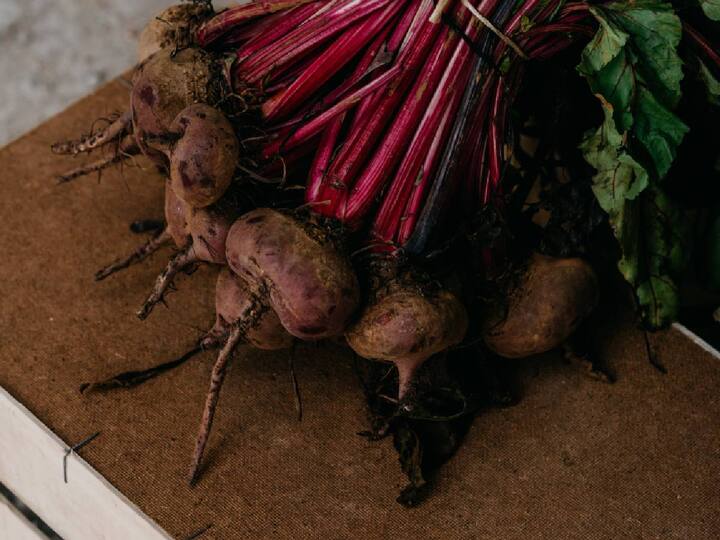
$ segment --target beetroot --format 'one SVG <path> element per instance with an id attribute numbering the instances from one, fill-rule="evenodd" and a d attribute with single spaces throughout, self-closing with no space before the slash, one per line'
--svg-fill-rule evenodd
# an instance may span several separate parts
<path id="1" fill-rule="evenodd" d="M 357 278 L 349 262 L 324 234 L 323 231 L 280 212 L 266 208 L 252 211 L 244 215 L 233 224 L 226 241 L 228 264 L 235 273 L 255 283 L 267 292 L 267 300 L 289 333 L 304 340 L 317 340 L 342 334 L 359 303 L 359 287 Z"/>
<path id="2" fill-rule="evenodd" d="M 175 119 L 182 110 L 195 103 L 213 103 L 219 94 L 218 80 L 213 74 L 211 57 L 207 52 L 196 48 L 188 48 L 180 51 L 173 55 L 173 51 L 166 49 L 160 50 L 138 66 L 134 74 L 130 102 L 133 130 L 136 141 L 145 154 L 164 165 L 165 161 L 162 151 L 154 146 L 159 142 L 161 149 L 165 146 L 170 127 Z"/>
<path id="3" fill-rule="evenodd" d="M 168 263 L 166 267 L 158 277 L 151 293 L 138 311 L 137 316 L 141 319 L 147 318 L 156 304 L 162 301 L 165 293 L 173 281 L 177 273 L 198 263 L 226 264 L 225 245 L 229 229 L 238 213 L 238 209 L 232 205 L 220 203 L 204 208 L 197 209 L 186 206 L 186 217 L 188 235 L 184 246 Z"/>
<path id="4" fill-rule="evenodd" d="M 209 3 L 201 3 L 197 2 L 173 5 L 163 10 L 155 17 L 149 21 L 142 31 L 138 39 L 137 56 L 139 63 L 143 61 L 160 50 L 166 48 L 177 50 L 185 48 L 194 44 L 194 33 L 204 20 L 212 15 L 213 11 Z"/>
<path id="5" fill-rule="evenodd" d="M 207 206 L 219 200 L 231 183 L 239 157 L 239 144 L 231 124 L 220 111 L 204 104 L 195 104 L 184 109 L 177 115 L 169 129 L 170 133 L 179 137 L 166 151 L 170 164 L 170 177 L 173 190 L 184 201 L 194 207 L 199 208 Z"/>
<path id="6" fill-rule="evenodd" d="M 561 345 L 593 310 L 598 303 L 598 281 L 592 268 L 586 261 L 576 258 L 558 259 L 536 254 L 531 259 L 520 283 L 508 293 L 506 311 L 489 317 L 484 332 L 484 340 L 487 346 L 498 355 L 509 358 L 520 358 L 548 351 Z"/>
<path id="7" fill-rule="evenodd" d="M 400 401 L 408 397 L 416 370 L 433 355 L 461 342 L 467 330 L 468 322 L 465 308 L 455 295 L 445 290 L 422 290 L 418 287 L 407 284 L 391 284 L 387 289 L 378 293 L 376 299 L 365 308 L 359 319 L 346 333 L 347 344 L 359 355 L 367 359 L 393 362 L 397 368 L 399 379 L 398 397 Z"/>
<path id="8" fill-rule="evenodd" d="M 223 267 L 218 276 L 215 292 L 216 322 L 210 334 L 217 336 L 226 335 L 233 324 L 241 323 L 246 316 L 252 302 L 256 302 L 261 295 L 260 291 L 253 291 L 250 284 L 230 271 L 227 267 Z M 265 350 L 277 350 L 290 348 L 293 342 L 293 337 L 283 328 L 276 314 L 272 309 L 264 307 L 256 322 L 247 327 L 244 338 L 249 344 L 258 349 Z"/>
<path id="9" fill-rule="evenodd" d="M 218 103 L 225 84 L 220 68 L 212 56 L 204 50 L 191 47 L 177 51 L 168 48 L 160 50 L 141 63 L 135 71 L 130 96 L 130 110 L 120 115 L 101 131 L 84 136 L 79 139 L 53 144 L 52 149 L 54 153 L 75 155 L 88 152 L 106 145 L 111 142 L 121 140 L 122 151 L 115 149 L 110 157 L 61 177 L 65 181 L 96 171 L 123 160 L 128 154 L 137 153 L 138 149 L 154 161 L 159 167 L 166 169 L 168 165 L 164 151 L 172 141 L 170 126 L 183 109 L 197 103 Z"/>
<path id="10" fill-rule="evenodd" d="M 165 197 L 164 210 L 167 232 L 171 237 L 177 248 L 181 249 L 186 247 L 191 238 L 188 223 L 188 217 L 191 211 L 187 204 L 177 196 L 171 185 L 170 181 L 166 181 L 165 188 Z"/>

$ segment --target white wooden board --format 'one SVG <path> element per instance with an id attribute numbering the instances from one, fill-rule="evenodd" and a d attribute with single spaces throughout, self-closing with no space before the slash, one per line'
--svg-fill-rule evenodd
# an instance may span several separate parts
<path id="1" fill-rule="evenodd" d="M 67 467 L 68 483 L 64 483 L 62 463 L 67 446 L 4 389 L 0 388 L 0 481 L 35 512 L 65 540 L 127 540 L 131 539 L 154 540 L 171 538 L 75 453 L 69 457 Z M 0 506 L 0 539 L 22 539 L 16 515 L 11 517 L 5 504 Z"/>
<path id="2" fill-rule="evenodd" d="M 47 540 L 45 536 L 31 523 L 14 508 L 14 507 L 0 495 L 0 539 L 17 540 Z"/>

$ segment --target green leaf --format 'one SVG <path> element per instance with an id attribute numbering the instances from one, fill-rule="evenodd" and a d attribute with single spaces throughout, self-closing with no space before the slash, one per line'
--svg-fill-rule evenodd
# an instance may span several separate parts
<path id="1" fill-rule="evenodd" d="M 643 281 L 637 288 L 637 295 L 646 324 L 653 329 L 659 329 L 665 327 L 677 318 L 678 306 L 678 294 L 677 287 L 668 276 L 650 276 L 647 280 Z"/>
<path id="2" fill-rule="evenodd" d="M 634 133 L 652 157 L 659 177 L 664 177 L 669 170 L 676 156 L 677 150 L 689 128 L 673 113 L 658 102 L 653 94 L 649 92 L 644 87 L 640 87 L 638 93 Z"/>
<path id="3" fill-rule="evenodd" d="M 678 291 L 675 282 L 682 274 L 686 261 L 686 250 L 690 228 L 690 221 L 661 189 L 651 187 L 643 193 L 639 211 L 642 224 L 641 252 L 645 254 L 642 263 L 646 266 L 644 279 L 637 287 L 638 298 L 646 321 L 652 328 L 658 328 L 666 325 L 676 318 L 678 306 Z"/>
<path id="4" fill-rule="evenodd" d="M 593 190 L 600 205 L 608 214 L 610 224 L 621 249 L 621 257 L 618 263 L 618 268 L 625 280 L 634 287 L 643 319 L 650 328 L 661 328 L 676 319 L 678 304 L 678 293 L 675 281 L 683 271 L 685 263 L 685 248 L 688 230 L 683 217 L 660 188 L 651 182 L 647 172 L 625 149 L 624 138 L 617 130 L 610 106 L 604 106 L 605 120 L 598 130 L 587 134 L 580 146 L 585 158 L 596 170 L 593 180 Z"/>
<path id="5" fill-rule="evenodd" d="M 699 76 L 702 82 L 704 83 L 707 90 L 708 97 L 708 101 L 714 105 L 720 106 L 720 83 L 714 76 L 705 63 L 698 59 L 699 72 Z"/>
<path id="6" fill-rule="evenodd" d="M 716 21 L 720 21 L 720 0 L 700 0 L 700 4 L 706 16 L 711 19 Z"/>
<path id="7" fill-rule="evenodd" d="M 580 146 L 586 160 L 591 165 L 597 170 L 597 174 L 593 177 L 593 191 L 602 209 L 611 214 L 622 211 L 627 200 L 633 200 L 647 187 L 649 180 L 647 173 L 623 148 L 623 138 L 616 128 L 609 109 L 604 106 L 605 121 L 595 133 L 587 136 Z"/>
<path id="8" fill-rule="evenodd" d="M 639 141 L 639 149 L 628 150 L 638 162 L 649 162 L 656 176 L 661 178 L 666 175 L 676 155 L 677 148 L 689 128 L 672 112 L 681 97 L 682 62 L 676 50 L 682 35 L 682 26 L 670 3 L 658 0 L 641 0 L 634 2 L 617 2 L 602 6 L 595 6 L 590 9 L 600 25 L 595 37 L 584 49 L 578 69 L 587 79 L 593 92 L 598 95 L 606 106 L 610 106 L 618 132 Z"/>

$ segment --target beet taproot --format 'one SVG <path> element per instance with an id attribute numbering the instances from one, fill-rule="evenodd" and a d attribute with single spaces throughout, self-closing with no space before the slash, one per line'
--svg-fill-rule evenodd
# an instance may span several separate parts
<path id="1" fill-rule="evenodd" d="M 222 346 L 212 370 L 210 384 L 195 444 L 189 476 L 189 481 L 192 486 L 197 480 L 203 455 L 211 430 L 214 416 L 229 362 L 238 344 L 244 341 L 259 349 L 270 350 L 286 349 L 292 346 L 294 339 L 284 328 L 275 312 L 265 302 L 264 294 L 256 288 L 256 284 L 247 281 L 231 272 L 228 268 L 224 268 L 219 275 L 216 285 L 216 323 L 208 337 Z"/>
<path id="2" fill-rule="evenodd" d="M 157 278 L 151 292 L 137 313 L 138 318 L 142 320 L 146 319 L 157 304 L 162 301 L 166 292 L 179 272 L 187 269 L 198 263 L 226 264 L 226 239 L 231 226 L 239 212 L 233 205 L 224 205 L 220 203 L 203 208 L 193 208 L 185 204 L 188 236 L 182 248 L 168 263 L 165 268 Z"/>

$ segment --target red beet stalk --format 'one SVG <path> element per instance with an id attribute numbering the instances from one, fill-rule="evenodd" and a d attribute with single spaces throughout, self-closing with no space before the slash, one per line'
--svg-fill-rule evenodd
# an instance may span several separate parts
<path id="1" fill-rule="evenodd" d="M 468 45 L 463 41 L 457 41 L 456 48 L 450 61 L 410 144 L 406 151 L 396 175 L 375 219 L 373 230 L 376 236 L 387 242 L 394 238 L 400 225 L 401 220 L 415 183 L 414 196 L 418 197 L 422 195 L 423 178 L 427 170 L 436 168 L 434 159 L 438 157 L 437 153 L 428 153 L 433 145 L 437 151 L 436 140 L 444 140 L 447 134 L 441 126 L 447 127 L 448 116 L 454 117 L 457 112 L 467 77 L 467 72 L 472 59 L 472 54 Z M 473 35 L 477 33 L 476 23 L 471 23 L 476 29 L 468 28 L 467 33 Z M 428 162 L 427 157 L 433 158 Z"/>
<path id="2" fill-rule="evenodd" d="M 472 55 L 472 51 L 467 45 L 445 29 L 437 43 L 420 77 L 418 77 L 407 99 L 379 148 L 352 188 L 344 214 L 337 216 L 343 220 L 352 223 L 361 221 L 371 208 L 376 198 L 394 172 L 408 147 L 408 142 L 422 120 L 441 81 L 450 86 L 445 89 L 446 95 L 437 96 L 436 107 L 441 107 L 441 100 L 447 100 L 449 105 L 452 101 L 452 93 L 456 84 L 463 86 Z M 477 24 L 471 23 L 467 31 L 473 39 L 477 33 Z M 428 122 L 438 122 L 442 116 L 438 112 L 434 118 L 428 116 Z M 407 173 L 411 171 L 414 164 L 409 161 Z M 430 132 L 422 136 L 431 137 Z M 407 178 L 400 181 L 407 183 Z"/>
<path id="3" fill-rule="evenodd" d="M 333 119 L 324 131 L 317 150 L 310 170 L 308 182 L 305 193 L 305 199 L 309 202 L 318 200 L 323 178 L 328 169 L 340 135 L 345 118 L 345 113 Z"/>
<path id="4" fill-rule="evenodd" d="M 315 17 L 310 21 L 300 26 L 272 45 L 263 49 L 237 66 L 239 79 L 249 84 L 257 84 L 275 70 L 280 70 L 301 58 L 315 48 L 373 12 L 388 5 L 391 0 L 348 0 L 340 2 L 336 8 Z"/>
<path id="5" fill-rule="evenodd" d="M 376 146 L 392 116 L 399 106 L 426 58 L 440 30 L 437 26 L 426 22 L 432 9 L 432 2 L 426 1 L 419 9 L 409 31 L 412 54 L 406 55 L 404 63 L 396 62 L 395 67 L 401 69 L 402 73 L 395 83 L 377 97 L 375 110 L 367 116 L 367 120 L 360 119 L 355 125 L 354 130 L 348 135 L 342 148 L 334 160 L 332 165 L 323 182 L 325 187 L 320 198 L 330 200 L 332 204 L 319 209 L 327 215 L 334 215 L 340 205 L 345 204 L 348 182 L 357 174 Z"/>
<path id="6" fill-rule="evenodd" d="M 312 0 L 263 0 L 246 4 L 225 10 L 221 12 L 201 26 L 197 34 L 197 38 L 200 45 L 204 47 L 208 46 L 230 30 L 242 24 L 258 17 L 279 11 L 289 9 L 311 1 Z"/>
<path id="7" fill-rule="evenodd" d="M 397 65 L 352 93 L 333 106 L 294 130 L 288 129 L 284 136 L 280 136 L 263 150 L 264 157 L 269 157 L 281 151 L 287 151 L 304 143 L 319 133 L 336 116 L 347 111 L 357 104 L 360 100 L 385 86 L 399 75 L 400 69 Z"/>
<path id="8" fill-rule="evenodd" d="M 280 14 L 280 17 L 272 27 L 265 32 L 259 34 L 252 40 L 244 44 L 236 53 L 237 61 L 241 62 L 286 36 L 290 32 L 306 21 L 316 13 L 322 6 L 322 2 L 313 1 Z"/>
<path id="9" fill-rule="evenodd" d="M 488 56 L 497 38 L 485 29 L 481 49 L 483 54 L 477 55 L 470 70 L 472 74 L 465 90 L 459 112 L 447 141 L 438 171 L 413 231 L 403 248 L 408 254 L 416 256 L 424 253 L 437 229 L 455 191 L 455 182 L 463 149 L 467 147 L 466 140 L 472 122 L 478 121 L 471 114 L 479 109 L 478 104 L 485 87 L 485 81 L 483 74 L 486 69 Z M 502 27 L 509 16 L 512 8 L 512 2 L 502 2 L 492 18 L 495 26 Z M 495 8 L 495 0 L 489 0 L 480 4 L 479 11 L 485 15 Z M 415 213 L 412 207 L 410 213 Z"/>
<path id="10" fill-rule="evenodd" d="M 270 122 L 285 117 L 294 111 L 321 88 L 326 82 L 346 65 L 376 37 L 377 33 L 393 19 L 403 5 L 403 1 L 396 0 L 383 10 L 370 15 L 367 19 L 347 31 L 317 58 L 287 89 L 265 101 L 262 107 L 262 111 L 266 121 Z"/>

